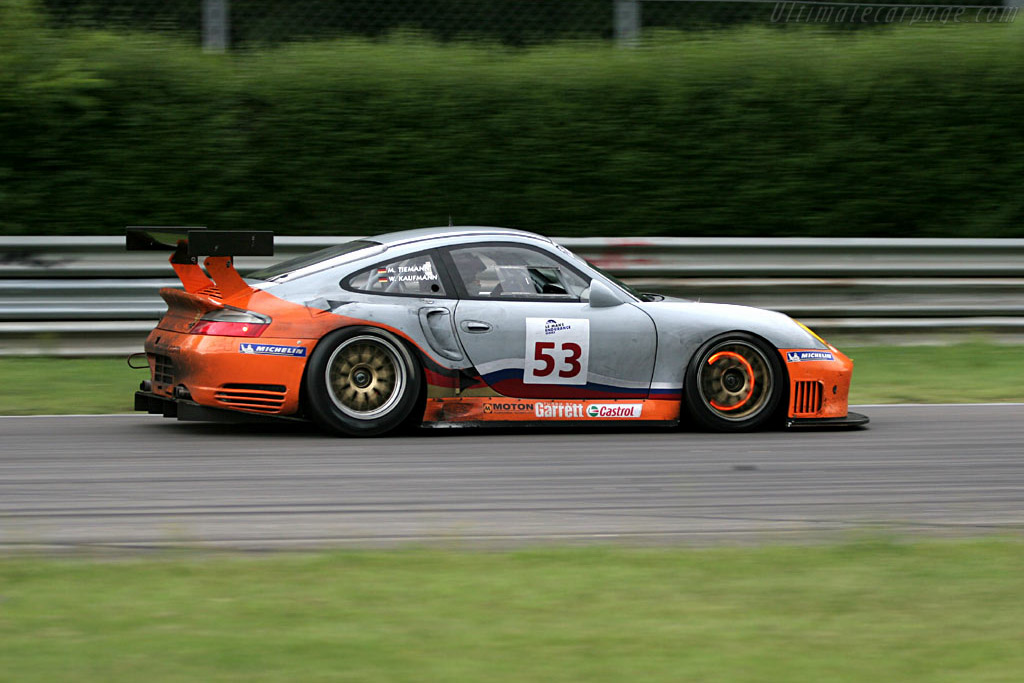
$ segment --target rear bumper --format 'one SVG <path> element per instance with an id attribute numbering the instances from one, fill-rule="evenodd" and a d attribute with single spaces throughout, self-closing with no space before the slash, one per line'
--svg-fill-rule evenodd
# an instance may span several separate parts
<path id="1" fill-rule="evenodd" d="M 158 397 L 210 408 L 269 415 L 294 415 L 299 412 L 300 390 L 307 357 L 315 342 L 311 340 L 290 338 L 254 339 L 186 334 L 158 328 L 151 331 L 145 347 L 151 370 L 152 385 L 148 392 Z M 271 352 L 287 351 L 279 355 Z"/>
<path id="2" fill-rule="evenodd" d="M 180 421 L 199 421 L 229 423 L 264 423 L 296 419 L 281 416 L 263 415 L 208 407 L 200 405 L 192 401 L 167 397 L 144 391 L 136 391 L 134 401 L 134 409 L 138 411 L 161 415 L 167 418 L 174 418 Z"/>

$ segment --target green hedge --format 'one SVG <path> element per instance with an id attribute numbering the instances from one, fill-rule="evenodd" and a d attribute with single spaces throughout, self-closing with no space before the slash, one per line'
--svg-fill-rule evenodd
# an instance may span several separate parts
<path id="1" fill-rule="evenodd" d="M 1024 34 L 1015 26 L 904 27 L 845 36 L 805 30 L 747 30 L 663 36 L 636 50 L 603 45 L 562 45 L 518 51 L 462 45 L 441 46 L 402 35 L 385 42 L 348 41 L 306 44 L 227 55 L 204 55 L 192 46 L 152 36 L 47 29 L 15 0 L 0 0 L 0 233 L 116 234 L 124 224 L 202 224 L 220 228 L 268 227 L 283 233 L 357 233 L 454 222 L 517 226 L 557 235 L 739 235 L 1024 236 Z"/>
<path id="2" fill-rule="evenodd" d="M 266 45 L 297 40 L 321 40 L 349 36 L 380 38 L 399 30 L 416 30 L 436 41 L 484 40 L 514 46 L 534 45 L 569 39 L 612 39 L 613 33 L 614 0 L 371 0 L 237 0 L 229 3 L 231 46 Z M 51 25 L 66 28 L 100 28 L 154 31 L 178 34 L 198 44 L 201 36 L 201 0 L 39 0 Z M 644 2 L 641 10 L 643 30 L 669 29 L 687 31 L 773 23 L 780 28 L 779 12 L 798 14 L 799 7 L 760 1 L 666 1 Z M 869 13 L 834 8 L 834 13 L 842 12 L 843 19 L 833 19 L 832 30 L 861 30 L 885 22 L 889 4 Z M 948 6 L 948 0 L 889 0 L 895 3 Z M 974 5 L 1002 5 L 1002 0 L 973 0 Z M 805 13 L 820 8 L 804 7 Z"/>

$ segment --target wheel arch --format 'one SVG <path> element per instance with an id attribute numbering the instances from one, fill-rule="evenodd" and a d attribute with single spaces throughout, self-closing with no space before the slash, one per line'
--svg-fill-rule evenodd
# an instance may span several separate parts
<path id="1" fill-rule="evenodd" d="M 777 371 L 778 398 L 770 397 L 778 402 L 766 411 L 763 417 L 756 417 L 755 421 L 759 426 L 780 425 L 788 413 L 791 382 L 789 371 L 778 346 L 763 335 L 748 329 L 734 328 L 704 336 L 701 342 L 695 345 L 692 352 L 682 364 L 681 415 L 689 415 L 690 419 L 707 427 L 711 426 L 708 421 L 697 417 L 698 408 L 692 400 L 695 388 L 691 386 L 691 381 L 695 381 L 696 363 L 717 344 L 733 339 L 744 341 L 748 339 L 758 342 L 764 347 L 759 351 L 766 352 L 768 362 L 772 370 Z M 720 426 L 711 428 L 724 431 Z M 740 431 L 747 430 L 741 427 Z"/>
<path id="2" fill-rule="evenodd" d="M 303 371 L 300 386 L 301 397 L 300 408 L 303 416 L 333 431 L 340 430 L 325 424 L 323 418 L 317 419 L 317 410 L 311 405 L 314 386 L 311 386 L 311 373 L 315 371 L 313 359 L 330 352 L 331 348 L 323 349 L 324 344 L 334 335 L 347 332 L 354 336 L 366 333 L 375 334 L 385 341 L 397 345 L 406 352 L 413 362 L 411 370 L 415 372 L 416 394 L 410 410 L 396 426 L 389 427 L 386 432 L 403 431 L 409 427 L 420 424 L 424 412 L 426 393 L 426 381 L 425 370 L 427 358 L 418 344 L 407 335 L 388 326 L 359 321 L 335 326 L 319 337 L 311 348 Z M 379 435 L 379 430 L 365 434 L 371 436 Z M 361 434 L 350 433 L 351 437 Z"/>
<path id="3" fill-rule="evenodd" d="M 781 368 L 781 377 L 783 389 L 776 417 L 784 417 L 788 411 L 791 387 L 792 382 L 787 363 L 783 362 L 780 346 L 764 335 L 751 330 L 735 329 L 708 337 L 694 352 L 694 356 L 707 344 L 717 337 L 733 334 L 741 334 L 748 335 L 762 342 L 768 347 L 774 350 L 775 358 L 780 360 L 776 368 Z"/>

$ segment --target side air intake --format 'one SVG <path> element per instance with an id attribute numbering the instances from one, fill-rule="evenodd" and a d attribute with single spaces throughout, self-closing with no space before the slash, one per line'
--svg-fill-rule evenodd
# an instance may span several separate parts
<path id="1" fill-rule="evenodd" d="M 821 411 L 823 399 L 823 384 L 819 381 L 799 381 L 795 383 L 793 393 L 793 412 L 794 416 L 804 416 L 816 414 Z"/>

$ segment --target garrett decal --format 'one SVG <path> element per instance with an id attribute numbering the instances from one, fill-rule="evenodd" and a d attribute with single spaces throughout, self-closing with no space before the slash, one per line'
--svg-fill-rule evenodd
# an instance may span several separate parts
<path id="1" fill-rule="evenodd" d="M 643 404 L 593 404 L 588 406 L 586 410 L 587 416 L 593 418 L 606 419 L 623 418 L 627 419 L 634 418 L 640 418 L 642 414 Z"/>
<path id="2" fill-rule="evenodd" d="M 534 413 L 537 418 L 555 418 L 566 419 L 585 418 L 584 408 L 582 404 L 560 403 L 536 403 L 534 406 Z"/>
<path id="3" fill-rule="evenodd" d="M 294 357 L 305 357 L 307 354 L 307 348 L 299 346 L 285 346 L 258 344 L 253 344 L 241 344 L 238 352 L 242 354 L 261 355 L 287 356 Z"/>
<path id="4" fill-rule="evenodd" d="M 823 351 L 792 351 L 787 353 L 787 362 L 818 361 L 833 361 L 834 357 L 831 352 Z"/>

